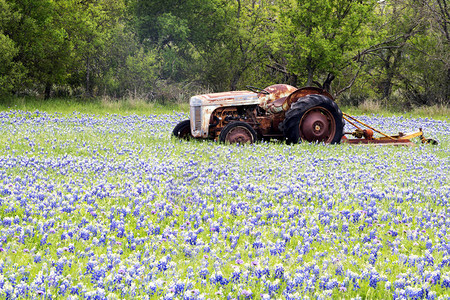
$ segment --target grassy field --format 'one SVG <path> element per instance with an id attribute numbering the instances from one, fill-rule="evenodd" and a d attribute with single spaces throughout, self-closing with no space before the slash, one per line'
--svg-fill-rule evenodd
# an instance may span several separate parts
<path id="1" fill-rule="evenodd" d="M 140 99 L 136 99 L 116 100 L 108 98 L 85 99 L 71 98 L 53 98 L 48 100 L 44 100 L 31 97 L 26 98 L 22 97 L 15 97 L 13 98 L 7 98 L 0 101 L 0 110 L 8 110 L 12 109 L 17 110 L 33 111 L 37 110 L 51 113 L 56 112 L 66 114 L 74 112 L 102 115 L 107 114 L 120 114 L 125 115 L 136 114 L 140 115 L 169 113 L 175 111 L 189 113 L 189 108 L 188 99 L 183 103 L 170 103 L 162 104 L 154 102 L 150 102 Z M 342 106 L 341 110 L 350 114 L 361 115 L 379 114 L 385 116 L 402 116 L 410 118 L 420 117 L 441 120 L 450 120 L 450 108 L 445 106 L 440 105 L 419 107 L 404 111 L 389 109 L 382 106 L 372 101 L 367 101 L 356 107 L 350 107 Z"/>
<path id="2" fill-rule="evenodd" d="M 26 102 L 0 111 L 0 298 L 19 299 L 300 299 L 356 298 L 375 299 L 436 299 L 450 294 L 450 249 L 449 245 L 450 219 L 450 137 L 450 122 L 444 117 L 401 116 L 389 113 L 360 115 L 361 119 L 387 132 L 409 131 L 422 127 L 427 136 L 441 142 L 438 146 L 418 144 L 413 147 L 386 147 L 310 144 L 289 145 L 273 142 L 242 146 L 229 146 L 210 141 L 180 141 L 171 137 L 171 131 L 178 121 L 188 118 L 186 105 L 167 107 L 151 104 L 67 103 L 60 100 L 43 104 Z"/>
<path id="3" fill-rule="evenodd" d="M 176 111 L 189 112 L 189 102 L 179 104 L 175 103 L 169 103 L 163 104 L 145 101 L 140 99 L 116 100 L 107 98 L 101 99 L 86 99 L 68 98 L 64 99 L 56 98 L 45 100 L 30 97 L 28 98 L 10 98 L 0 101 L 0 110 L 16 110 L 33 111 L 37 110 L 52 113 L 56 112 L 64 114 L 68 114 L 75 112 L 100 115 L 111 114 L 120 114 L 125 115 L 136 114 L 140 115 L 147 114 L 161 114 Z"/>

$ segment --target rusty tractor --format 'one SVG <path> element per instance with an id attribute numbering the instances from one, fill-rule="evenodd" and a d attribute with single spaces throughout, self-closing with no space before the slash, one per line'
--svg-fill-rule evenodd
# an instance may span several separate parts
<path id="1" fill-rule="evenodd" d="M 435 143 L 435 141 L 423 137 L 422 129 L 406 134 L 389 135 L 382 132 L 341 111 L 331 94 L 322 88 L 312 87 L 297 88 L 286 84 L 276 84 L 263 89 L 247 86 L 249 90 L 207 94 L 193 96 L 190 100 L 190 119 L 178 123 L 172 132 L 175 137 L 183 139 L 211 139 L 226 143 L 253 143 L 259 140 L 268 140 L 273 139 L 284 140 L 288 143 L 298 143 L 302 141 L 336 144 L 342 142 L 351 144 L 406 145 L 412 145 L 411 139 L 419 136 L 423 143 Z M 344 132 L 345 120 L 356 128 L 353 132 Z M 381 137 L 374 137 L 374 132 L 379 133 Z M 346 135 L 351 135 L 355 138 L 347 138 Z"/>

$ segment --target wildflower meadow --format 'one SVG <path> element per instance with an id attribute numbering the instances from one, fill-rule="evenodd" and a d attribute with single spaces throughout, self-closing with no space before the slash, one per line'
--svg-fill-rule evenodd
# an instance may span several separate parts
<path id="1" fill-rule="evenodd" d="M 377 115 L 359 117 L 388 133 L 409 132 L 422 127 L 427 137 L 440 141 L 438 146 L 418 144 L 412 147 L 307 144 L 289 145 L 278 142 L 263 142 L 250 145 L 226 145 L 211 141 L 187 141 L 174 139 L 170 134 L 177 122 L 188 118 L 187 114 L 176 112 L 154 115 L 97 115 L 76 113 L 67 114 L 7 110 L 0 113 L 0 299 L 358 299 L 448 299 L 450 292 L 450 122 L 424 118 L 384 117 Z"/>

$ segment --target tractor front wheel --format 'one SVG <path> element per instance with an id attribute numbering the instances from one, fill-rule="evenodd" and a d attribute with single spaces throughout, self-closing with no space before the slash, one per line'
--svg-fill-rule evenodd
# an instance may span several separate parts
<path id="1" fill-rule="evenodd" d="M 191 120 L 184 120 L 177 124 L 173 130 L 173 136 L 177 137 L 176 138 L 188 140 L 192 138 L 191 132 L 190 121 Z"/>
<path id="2" fill-rule="evenodd" d="M 297 100 L 286 113 L 282 127 L 285 138 L 288 143 L 297 143 L 302 141 L 330 143 L 332 144 L 339 143 L 343 135 L 344 124 L 342 112 L 334 101 L 323 95 L 311 94 Z"/>
<path id="3" fill-rule="evenodd" d="M 249 143 L 254 143 L 257 138 L 257 134 L 253 128 L 249 124 L 240 121 L 236 121 L 228 124 L 220 131 L 219 138 L 220 142 L 233 144 L 236 143 L 242 144 Z"/>

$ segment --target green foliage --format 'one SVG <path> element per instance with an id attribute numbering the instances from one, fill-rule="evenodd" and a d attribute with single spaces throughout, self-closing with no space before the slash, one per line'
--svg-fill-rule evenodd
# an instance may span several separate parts
<path id="1" fill-rule="evenodd" d="M 14 58 L 18 55 L 18 50 L 14 42 L 7 36 L 0 32 L 0 94 L 6 94 L 14 90 L 15 87 L 19 85 L 20 82 L 24 75 L 25 71 L 21 63 L 14 62 Z"/>
<path id="2" fill-rule="evenodd" d="M 330 74 L 336 75 L 333 92 L 344 97 L 348 103 L 358 104 L 367 98 L 409 107 L 426 104 L 448 104 L 450 100 L 450 46 L 448 0 L 417 1 L 409 0 L 364 1 L 348 0 L 231 0 L 185 0 L 154 0 L 150 1 L 130 0 L 22 0 L 0 0 L 0 94 L 57 96 L 62 95 L 122 97 L 129 96 L 150 99 L 179 100 L 180 94 L 188 98 L 189 91 L 178 91 L 185 86 L 194 86 L 196 90 L 217 91 L 243 89 L 247 85 L 265 86 L 276 83 L 287 83 L 297 86 L 319 84 Z"/>
<path id="3" fill-rule="evenodd" d="M 18 54 L 16 60 L 22 64 L 27 71 L 28 80 L 33 84 L 39 84 L 46 85 L 63 83 L 68 73 L 67 67 L 71 57 L 72 44 L 68 37 L 68 33 L 62 25 L 63 18 L 61 18 L 60 9 L 56 2 L 48 0 L 26 0 L 24 1 L 8 1 L 9 9 L 14 12 L 15 17 L 5 22 L 3 27 L 8 36 L 15 44 L 18 50 Z"/>
<path id="4" fill-rule="evenodd" d="M 352 56 L 356 55 L 357 51 L 371 42 L 366 38 L 365 26 L 373 17 L 376 1 L 329 0 L 325 1 L 300 1 L 288 0 L 281 2 L 280 13 L 280 19 L 277 23 L 276 35 L 278 39 L 276 47 L 279 59 L 283 58 L 286 62 L 285 67 L 287 72 L 296 74 L 301 79 L 305 80 L 307 85 L 311 85 L 314 78 L 329 72 L 339 74 L 343 67 L 347 65 Z"/>
<path id="5" fill-rule="evenodd" d="M 168 80 L 180 81 L 196 79 L 196 74 L 191 69 L 198 61 L 202 59 L 202 54 L 213 49 L 223 28 L 224 18 L 218 18 L 217 13 L 221 14 L 219 5 L 221 1 L 201 1 L 197 0 L 179 1 L 170 0 L 172 1 L 131 1 L 130 5 L 136 26 L 136 30 L 141 42 L 142 42 L 148 47 L 156 49 L 160 58 L 163 62 L 161 73 L 161 79 Z"/>
<path id="6" fill-rule="evenodd" d="M 217 49 L 212 57 L 205 53 L 208 58 L 209 64 L 212 68 L 207 70 L 211 77 L 215 73 L 218 68 L 214 63 L 220 61 L 221 74 L 228 75 L 220 81 L 227 84 L 226 87 L 217 83 L 212 86 L 220 86 L 224 89 L 234 90 L 239 86 L 244 86 L 241 82 L 243 77 L 257 68 L 259 72 L 265 72 L 259 68 L 264 62 L 270 53 L 269 48 L 272 38 L 269 33 L 273 30 L 272 21 L 274 14 L 274 6 L 271 1 L 240 0 L 242 1 L 229 1 L 224 8 L 228 17 L 223 31 L 221 37 L 222 42 L 216 45 Z M 259 78 L 258 74 L 256 74 L 255 78 Z"/>
<path id="7" fill-rule="evenodd" d="M 16 14 L 12 13 L 10 7 L 5 0 L 0 0 L 0 94 L 7 94 L 14 90 L 20 83 L 25 74 L 25 70 L 20 62 L 15 61 L 19 53 L 19 49 L 16 44 L 5 32 L 6 25 L 19 17 L 17 13 Z"/>
<path id="8" fill-rule="evenodd" d="M 155 54 L 151 52 L 147 52 L 142 48 L 141 48 L 133 55 L 128 56 L 126 60 L 126 71 L 123 75 L 127 77 L 128 85 L 132 90 L 135 96 L 147 90 L 151 90 L 151 88 L 155 83 L 156 77 L 156 73 L 155 71 L 158 66 L 158 63 Z"/>
<path id="9" fill-rule="evenodd" d="M 109 66 L 104 66 L 104 62 L 107 61 L 108 52 L 112 44 L 114 38 L 113 34 L 117 26 L 120 26 L 120 21 L 122 17 L 125 6 L 123 1 L 113 1 L 109 0 L 93 1 L 93 0 L 78 2 L 68 0 L 68 4 L 74 12 L 69 17 L 69 29 L 71 33 L 71 37 L 76 49 L 72 66 L 74 75 L 73 81 L 79 84 L 84 84 L 86 96 L 90 96 L 94 95 L 95 86 L 101 82 L 103 75 L 107 70 Z"/>

